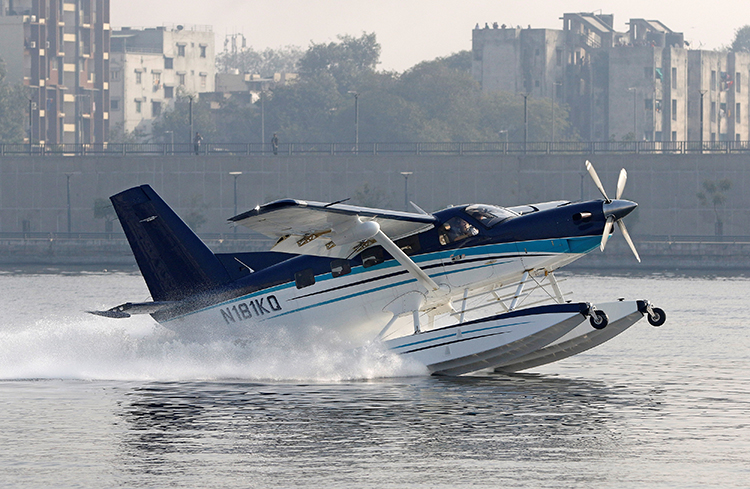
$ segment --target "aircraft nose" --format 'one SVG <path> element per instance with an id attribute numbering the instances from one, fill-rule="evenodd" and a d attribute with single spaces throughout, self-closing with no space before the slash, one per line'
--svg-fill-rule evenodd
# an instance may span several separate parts
<path id="1" fill-rule="evenodd" d="M 638 205 L 637 203 L 627 200 L 614 200 L 608 203 L 606 201 L 603 205 L 603 212 L 606 218 L 612 216 L 617 220 L 621 219 L 631 213 Z"/>

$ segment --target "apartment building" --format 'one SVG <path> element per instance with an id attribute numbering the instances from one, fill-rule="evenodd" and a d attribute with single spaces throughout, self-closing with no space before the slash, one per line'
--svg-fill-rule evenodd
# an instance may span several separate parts
<path id="1" fill-rule="evenodd" d="M 748 113 L 750 99 L 746 85 L 750 72 L 750 54 L 691 50 L 682 33 L 675 32 L 657 20 L 630 19 L 628 32 L 616 32 L 612 15 L 588 13 L 565 13 L 562 30 L 497 26 L 474 29 L 472 75 L 481 83 L 483 90 L 522 93 L 534 97 L 544 97 L 569 105 L 571 122 L 584 140 L 618 140 L 669 141 L 750 140 Z"/>
<path id="2" fill-rule="evenodd" d="M 0 0 L 0 57 L 5 63 L 10 83 L 21 82 L 29 88 L 29 138 L 33 144 L 48 145 L 67 143 L 103 143 L 107 141 L 109 128 L 109 47 L 110 41 L 109 0 Z"/>
<path id="3" fill-rule="evenodd" d="M 175 25 L 138 29 L 125 27 L 112 33 L 112 51 L 110 68 L 111 88 L 111 122 L 113 129 L 122 134 L 137 134 L 145 138 L 150 134 L 152 123 L 173 104 L 179 95 L 198 97 L 201 92 L 215 92 L 215 67 L 214 34 L 210 26 L 191 26 Z"/>

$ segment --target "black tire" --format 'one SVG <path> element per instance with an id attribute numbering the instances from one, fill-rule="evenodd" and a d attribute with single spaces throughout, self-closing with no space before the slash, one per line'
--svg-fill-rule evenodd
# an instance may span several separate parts
<path id="1" fill-rule="evenodd" d="M 652 308 L 653 316 L 650 314 L 648 314 L 648 321 L 651 325 L 656 327 L 660 326 L 664 324 L 666 320 L 666 315 L 663 309 L 659 308 Z"/>
<path id="2" fill-rule="evenodd" d="M 599 330 L 604 329 L 608 324 L 608 317 L 605 312 L 600 310 L 596 310 L 590 318 L 590 323 L 592 327 Z"/>

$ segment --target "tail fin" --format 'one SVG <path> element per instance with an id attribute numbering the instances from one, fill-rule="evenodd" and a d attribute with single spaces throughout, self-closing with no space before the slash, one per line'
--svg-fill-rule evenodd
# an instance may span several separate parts
<path id="1" fill-rule="evenodd" d="M 110 197 L 139 267 L 150 291 L 153 301 L 168 301 L 179 300 L 224 284 L 230 281 L 230 277 L 218 259 L 200 239 L 157 194 L 149 185 L 144 185 L 129 189 Z"/>

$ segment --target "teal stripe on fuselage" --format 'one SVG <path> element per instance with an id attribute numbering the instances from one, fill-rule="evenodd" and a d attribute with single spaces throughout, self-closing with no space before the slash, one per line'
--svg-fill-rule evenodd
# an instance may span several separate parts
<path id="1" fill-rule="evenodd" d="M 411 257 L 417 264 L 447 259 L 458 254 L 469 256 L 524 252 L 529 253 L 548 253 L 552 254 L 567 253 L 574 253 L 571 249 L 584 250 L 576 253 L 585 254 L 599 246 L 601 238 L 597 236 L 587 236 L 585 237 L 559 238 L 522 242 L 504 243 L 449 250 L 424 254 Z M 290 288 L 295 286 L 293 282 L 289 282 L 258 291 L 195 311 L 163 321 L 168 322 L 188 316 L 208 311 Z M 417 281 L 412 279 L 378 287 L 369 290 L 314 304 L 295 309 L 267 319 L 271 319 L 297 312 L 384 290 Z M 367 268 L 360 266 L 353 268 L 351 273 L 344 276 L 351 279 L 363 274 L 396 268 L 401 266 L 396 260 L 392 259 L 383 263 Z M 481 265 L 476 267 L 451 271 L 442 271 L 428 275 L 432 277 L 445 276 L 455 273 L 497 265 L 498 263 Z M 322 283 L 334 279 L 329 272 L 328 274 L 316 277 L 316 283 Z M 569 245 L 572 240 L 573 246 Z M 340 280 L 342 276 L 335 279 Z"/>

